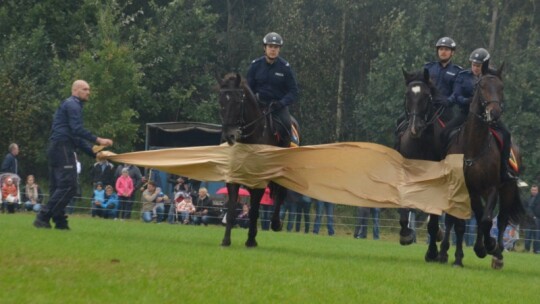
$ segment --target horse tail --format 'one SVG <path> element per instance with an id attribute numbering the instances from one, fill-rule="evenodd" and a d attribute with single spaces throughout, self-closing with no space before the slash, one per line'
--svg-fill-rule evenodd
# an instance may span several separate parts
<path id="1" fill-rule="evenodd" d="M 508 216 L 509 221 L 516 225 L 522 223 L 526 218 L 526 211 L 520 196 L 519 189 L 516 182 L 506 182 L 502 187 L 502 194 L 500 198 L 500 211 Z"/>

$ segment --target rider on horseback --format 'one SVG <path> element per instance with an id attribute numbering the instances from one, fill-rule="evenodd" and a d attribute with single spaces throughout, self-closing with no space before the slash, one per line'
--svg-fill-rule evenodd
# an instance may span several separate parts
<path id="1" fill-rule="evenodd" d="M 424 67 L 429 73 L 430 80 L 435 85 L 438 94 L 434 96 L 434 104 L 446 107 L 448 106 L 448 97 L 452 94 L 454 83 L 458 74 L 462 69 L 461 67 L 451 62 L 451 60 L 455 52 L 456 44 L 452 38 L 448 37 L 441 37 L 435 44 L 438 61 L 433 61 L 425 64 Z M 396 129 L 395 134 L 397 138 L 406 127 L 406 122 L 407 118 L 405 113 L 404 113 L 396 120 Z M 399 139 L 396 138 L 396 146 Z"/>
<path id="2" fill-rule="evenodd" d="M 455 111 L 453 119 L 446 123 L 446 127 L 442 136 L 445 141 L 453 129 L 462 125 L 467 118 L 469 111 L 469 106 L 475 90 L 475 86 L 478 80 L 482 75 L 482 65 L 490 60 L 490 54 L 485 48 L 478 48 L 471 53 L 469 59 L 471 63 L 471 68 L 460 72 L 455 82 L 453 93 L 448 99 L 449 106 L 458 105 L 459 111 Z M 509 131 L 502 121 L 498 120 L 490 126 L 502 135 L 503 146 L 501 150 L 501 180 L 505 181 L 516 179 L 509 167 L 508 162 L 510 156 L 511 140 L 511 136 Z"/>
<path id="3" fill-rule="evenodd" d="M 298 100 L 298 88 L 295 75 L 288 62 L 279 56 L 280 50 L 283 44 L 283 40 L 281 36 L 274 31 L 265 35 L 263 39 L 263 46 L 265 55 L 252 61 L 247 74 L 247 79 L 249 86 L 265 109 L 265 111 L 270 111 L 278 133 L 280 146 L 289 147 L 291 140 L 291 116 L 287 107 Z"/>

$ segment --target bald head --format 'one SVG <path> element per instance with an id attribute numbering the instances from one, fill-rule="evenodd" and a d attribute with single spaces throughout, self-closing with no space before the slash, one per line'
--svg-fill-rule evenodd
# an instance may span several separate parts
<path id="1" fill-rule="evenodd" d="M 72 96 L 78 97 L 79 99 L 83 101 L 87 101 L 89 97 L 90 93 L 90 87 L 89 85 L 86 81 L 82 80 L 75 80 L 72 86 Z"/>

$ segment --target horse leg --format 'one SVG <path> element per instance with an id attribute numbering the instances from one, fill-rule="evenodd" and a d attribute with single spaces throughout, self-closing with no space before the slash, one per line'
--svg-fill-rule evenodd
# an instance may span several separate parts
<path id="1" fill-rule="evenodd" d="M 450 244 L 451 232 L 454 225 L 454 218 L 446 213 L 445 218 L 445 228 L 444 237 L 441 243 L 440 247 L 440 251 L 438 255 L 438 259 L 440 263 L 444 263 L 444 264 L 448 262 L 448 251 L 450 247 Z"/>
<path id="2" fill-rule="evenodd" d="M 425 261 L 428 262 L 436 262 L 437 260 L 438 254 L 437 243 L 436 245 L 438 230 L 439 232 L 439 217 L 440 216 L 431 214 L 429 218 L 428 226 L 429 242 L 428 249 L 425 255 Z"/>
<path id="3" fill-rule="evenodd" d="M 453 264 L 454 267 L 462 267 L 464 266 L 462 261 L 464 256 L 463 248 L 463 244 L 464 236 L 466 229 L 466 224 L 465 220 L 456 218 L 454 218 L 455 225 L 454 226 L 456 237 L 456 243 L 455 260 Z"/>
<path id="4" fill-rule="evenodd" d="M 486 205 L 484 215 L 482 218 L 483 224 L 482 231 L 484 235 L 484 245 L 486 249 L 488 254 L 493 255 L 499 250 L 498 247 L 497 240 L 490 235 L 491 230 L 493 223 L 493 213 L 497 200 L 498 202 L 497 190 L 494 186 L 488 190 L 488 193 L 486 201 Z"/>
<path id="5" fill-rule="evenodd" d="M 400 217 L 399 224 L 400 222 L 401 229 L 399 234 L 400 236 L 400 244 L 403 245 L 409 245 L 413 243 L 414 241 L 415 236 L 414 234 L 414 230 L 409 228 L 409 213 L 411 212 L 415 212 L 410 209 L 398 209 L 398 210 Z"/>
<path id="6" fill-rule="evenodd" d="M 486 247 L 485 249 L 484 243 L 483 224 L 482 220 L 484 212 L 481 199 L 478 195 L 474 194 L 470 194 L 471 203 L 471 207 L 474 213 L 477 223 L 477 233 L 475 242 L 474 247 L 475 254 L 480 258 L 485 258 L 487 254 Z"/>
<path id="7" fill-rule="evenodd" d="M 227 209 L 226 220 L 227 221 L 226 225 L 225 234 L 221 244 L 221 246 L 225 247 L 229 247 L 231 244 L 231 231 L 233 227 L 236 215 L 235 208 L 238 198 L 239 184 L 231 184 L 227 183 L 227 190 L 229 195 L 229 199 L 226 204 Z"/>
<path id="8" fill-rule="evenodd" d="M 280 218 L 280 210 L 283 203 L 285 199 L 287 193 L 287 189 L 277 184 L 272 183 L 271 188 L 271 194 L 274 200 L 274 210 L 271 221 L 271 229 L 277 232 L 282 230 L 283 226 L 283 222 Z"/>
<path id="9" fill-rule="evenodd" d="M 254 189 L 250 191 L 251 196 L 250 203 L 251 204 L 249 212 L 249 220 L 250 218 L 248 233 L 248 238 L 246 241 L 245 246 L 249 248 L 257 247 L 256 237 L 258 230 L 257 226 L 258 222 L 259 214 L 260 201 L 264 193 L 264 189 Z"/>

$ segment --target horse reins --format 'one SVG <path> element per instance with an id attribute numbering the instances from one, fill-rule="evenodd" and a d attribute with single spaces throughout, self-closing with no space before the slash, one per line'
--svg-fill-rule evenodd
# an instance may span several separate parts
<path id="1" fill-rule="evenodd" d="M 244 134 L 244 130 L 245 130 L 260 120 L 265 118 L 275 110 L 262 111 L 262 115 L 253 120 L 248 123 L 245 122 L 244 117 L 245 100 L 246 96 L 242 87 L 237 89 L 220 89 L 220 92 L 241 92 L 241 97 L 239 102 L 241 103 L 241 118 L 237 121 L 240 132 L 240 138 L 246 138 L 252 135 L 255 131 L 255 129 L 251 132 L 247 134 Z M 223 124 L 226 126 L 231 126 L 231 124 Z"/>

